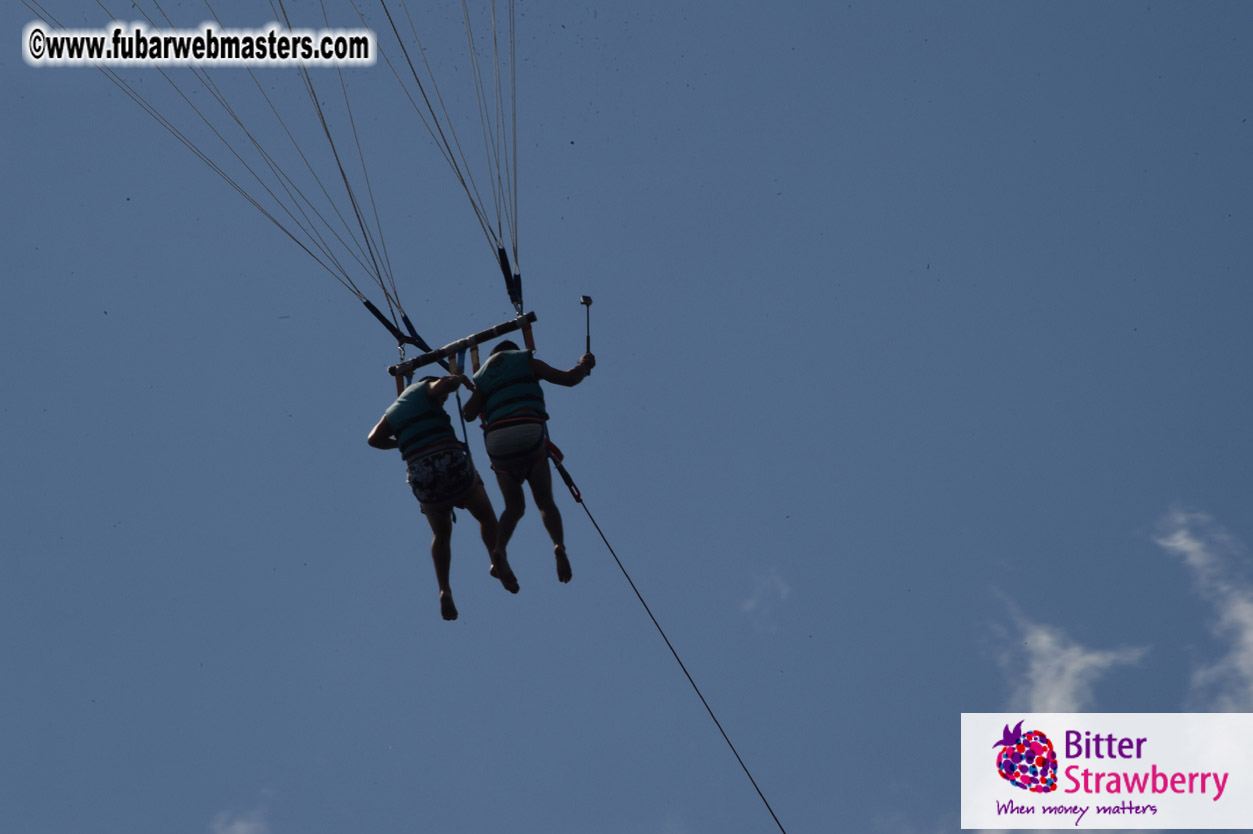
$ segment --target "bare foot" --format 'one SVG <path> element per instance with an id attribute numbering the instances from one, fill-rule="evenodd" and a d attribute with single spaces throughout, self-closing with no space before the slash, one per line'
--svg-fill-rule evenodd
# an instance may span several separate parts
<path id="1" fill-rule="evenodd" d="M 572 570 L 563 545 L 556 545 L 554 549 L 557 565 L 557 573 L 559 581 L 566 584 L 572 580 Z"/>
<path id="2" fill-rule="evenodd" d="M 520 588 L 519 584 L 504 555 L 502 554 L 496 556 L 489 572 L 492 577 L 498 579 L 506 590 L 513 594 L 517 594 Z"/>
<path id="3" fill-rule="evenodd" d="M 458 619 L 458 612 L 455 605 L 450 591 L 440 590 L 440 596 L 441 614 L 444 620 L 450 621 Z"/>

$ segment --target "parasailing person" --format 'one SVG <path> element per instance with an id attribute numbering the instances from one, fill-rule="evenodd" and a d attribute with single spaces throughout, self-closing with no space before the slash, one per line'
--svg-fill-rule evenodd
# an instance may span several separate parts
<path id="1" fill-rule="evenodd" d="M 462 385 L 473 387 L 463 374 L 424 378 L 405 388 L 371 431 L 367 439 L 370 446 L 381 449 L 399 449 L 407 463 L 409 484 L 432 530 L 431 552 L 438 583 L 442 618 L 455 621 L 458 615 L 449 583 L 451 556 L 452 511 L 454 507 L 466 509 L 479 522 L 481 539 L 490 556 L 491 572 L 510 593 L 518 593 L 519 585 L 508 563 L 503 546 L 498 546 L 498 524 L 496 514 L 465 446 L 457 437 L 444 406 L 448 396 Z"/>
<path id="2" fill-rule="evenodd" d="M 521 350 L 513 341 L 505 340 L 496 345 L 488 359 L 474 375 L 475 390 L 461 412 L 467 421 L 483 415 L 486 449 L 506 505 L 499 518 L 497 551 L 504 555 L 517 523 L 525 512 L 525 498 L 521 485 L 528 483 L 542 521 L 553 543 L 559 582 L 571 581 L 572 572 L 565 549 L 562 519 L 553 497 L 546 422 L 548 418 L 540 381 L 572 388 L 586 378 L 596 363 L 590 352 L 584 354 L 571 370 L 559 370 L 534 357 L 531 350 Z"/>

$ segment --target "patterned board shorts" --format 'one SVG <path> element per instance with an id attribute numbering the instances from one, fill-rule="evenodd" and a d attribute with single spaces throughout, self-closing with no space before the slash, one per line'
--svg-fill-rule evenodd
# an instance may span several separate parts
<path id="1" fill-rule="evenodd" d="M 426 454 L 409 463 L 407 480 L 423 511 L 448 509 L 474 487 L 478 480 L 476 471 L 467 451 L 459 447 L 446 447 Z"/>

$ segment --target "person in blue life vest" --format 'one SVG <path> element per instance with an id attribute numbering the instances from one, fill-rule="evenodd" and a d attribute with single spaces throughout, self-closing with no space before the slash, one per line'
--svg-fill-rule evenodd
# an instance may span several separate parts
<path id="1" fill-rule="evenodd" d="M 474 375 L 475 391 L 463 408 L 464 419 L 472 420 L 482 414 L 484 422 L 485 446 L 505 502 L 505 507 L 500 516 L 497 550 L 503 553 L 526 507 L 521 484 L 528 483 L 543 523 L 553 543 L 559 582 L 571 581 L 572 572 L 564 544 L 562 519 L 553 497 L 551 471 L 548 461 L 545 403 L 540 381 L 572 388 L 587 377 L 595 365 L 595 357 L 588 352 L 569 370 L 558 370 L 535 358 L 530 350 L 520 350 L 514 342 L 506 340 L 495 346 L 489 358 Z"/>
<path id="2" fill-rule="evenodd" d="M 371 431 L 367 439 L 370 446 L 381 449 L 400 449 L 408 468 L 408 482 L 432 530 L 431 552 L 439 588 L 442 618 L 454 621 L 458 615 L 449 584 L 451 555 L 452 511 L 454 507 L 467 509 L 479 523 L 481 537 L 491 560 L 490 574 L 512 593 L 518 593 L 519 586 L 509 566 L 503 547 L 498 547 L 498 522 L 492 505 L 465 446 L 457 437 L 444 406 L 447 397 L 461 385 L 473 387 L 463 374 L 441 377 L 426 377 L 405 388 Z"/>

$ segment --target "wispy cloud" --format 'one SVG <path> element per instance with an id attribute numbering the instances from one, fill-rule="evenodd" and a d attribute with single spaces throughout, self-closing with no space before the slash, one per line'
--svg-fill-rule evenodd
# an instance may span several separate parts
<path id="1" fill-rule="evenodd" d="M 1248 559 L 1245 547 L 1205 513 L 1174 509 L 1159 522 L 1156 542 L 1169 554 L 1180 559 L 1192 573 L 1197 594 L 1214 606 L 1216 617 L 1211 627 L 1215 636 L 1231 646 L 1226 655 L 1216 662 L 1195 671 L 1192 678 L 1192 697 L 1199 707 L 1212 711 L 1253 712 L 1253 584 L 1248 577 Z"/>
<path id="2" fill-rule="evenodd" d="M 210 825 L 210 834 L 271 834 L 265 809 L 258 809 L 241 814 L 224 811 L 216 815 Z"/>
<path id="3" fill-rule="evenodd" d="M 662 825 L 662 829 L 663 834 L 688 834 L 690 829 L 684 820 L 670 812 L 664 819 Z"/>
<path id="4" fill-rule="evenodd" d="M 1032 622 L 1007 600 L 1017 631 L 1016 635 L 1007 635 L 1007 645 L 1001 653 L 1000 663 L 1012 690 L 1006 710 L 1028 712 L 1086 712 L 1095 702 L 1093 687 L 1100 677 L 1114 667 L 1137 664 L 1148 651 L 1148 647 L 1124 647 L 1116 649 L 1091 649 L 1073 640 L 1059 627 Z"/>
<path id="5" fill-rule="evenodd" d="M 774 618 L 775 610 L 787 599 L 791 592 L 791 587 L 777 572 L 771 571 L 768 575 L 758 576 L 755 580 L 752 592 L 740 605 L 741 612 L 754 618 L 758 626 L 770 631 L 777 631 L 777 625 Z"/>
<path id="6" fill-rule="evenodd" d="M 1107 834 L 1156 834 L 1161 830 L 1155 829 L 1119 829 L 1117 830 L 1107 829 Z M 1028 830 L 1018 829 L 1013 831 L 1013 834 L 1049 834 L 1058 829 L 1042 830 Z M 1011 834 L 1011 831 L 1001 830 L 982 829 L 983 834 Z"/>
<path id="7" fill-rule="evenodd" d="M 959 822 L 955 816 L 946 814 L 937 822 L 927 825 L 918 825 L 903 812 L 894 810 L 885 812 L 876 816 L 871 820 L 872 830 L 878 834 L 948 834 L 959 829 Z"/>

